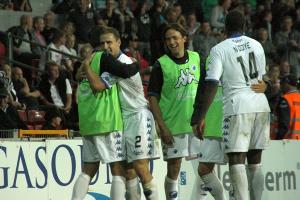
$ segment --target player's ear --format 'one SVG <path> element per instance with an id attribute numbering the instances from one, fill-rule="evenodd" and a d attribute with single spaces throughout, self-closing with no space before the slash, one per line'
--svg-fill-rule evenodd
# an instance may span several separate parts
<path id="1" fill-rule="evenodd" d="M 120 47 L 121 45 L 121 39 L 117 39 L 117 42 Z"/>

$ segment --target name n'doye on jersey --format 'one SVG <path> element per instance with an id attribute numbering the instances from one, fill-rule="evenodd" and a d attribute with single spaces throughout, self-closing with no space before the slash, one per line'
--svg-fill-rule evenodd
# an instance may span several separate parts
<path id="1" fill-rule="evenodd" d="M 234 51 L 236 52 L 243 51 L 248 49 L 252 49 L 251 48 L 249 44 L 249 42 L 247 42 L 242 44 L 241 44 L 233 47 Z"/>

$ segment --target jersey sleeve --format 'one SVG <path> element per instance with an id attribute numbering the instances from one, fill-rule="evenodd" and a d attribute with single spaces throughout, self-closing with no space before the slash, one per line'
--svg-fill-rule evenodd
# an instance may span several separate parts
<path id="1" fill-rule="evenodd" d="M 219 81 L 221 77 L 223 72 L 223 68 L 221 59 L 221 55 L 220 54 L 215 47 L 211 49 L 210 54 L 208 58 L 206 66 L 207 70 L 206 72 L 206 76 L 205 80 L 215 80 Z"/>
<path id="2" fill-rule="evenodd" d="M 259 50 L 260 49 L 259 59 L 255 62 L 257 62 L 259 66 L 259 78 L 262 78 L 266 73 L 266 62 L 265 55 L 263 47 L 259 44 L 260 46 Z"/>
<path id="3" fill-rule="evenodd" d="M 100 78 L 103 82 L 105 84 L 106 88 L 110 89 L 112 86 L 118 82 L 120 78 L 118 78 L 118 77 L 111 74 L 107 72 L 105 72 L 101 74 Z"/>

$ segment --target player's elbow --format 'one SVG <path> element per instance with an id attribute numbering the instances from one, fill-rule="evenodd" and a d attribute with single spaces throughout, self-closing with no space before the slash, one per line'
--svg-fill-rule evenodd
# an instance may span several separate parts
<path id="1" fill-rule="evenodd" d="M 100 83 L 96 83 L 98 84 L 93 84 L 92 83 L 91 88 L 94 93 L 101 92 L 106 89 L 105 85 Z"/>

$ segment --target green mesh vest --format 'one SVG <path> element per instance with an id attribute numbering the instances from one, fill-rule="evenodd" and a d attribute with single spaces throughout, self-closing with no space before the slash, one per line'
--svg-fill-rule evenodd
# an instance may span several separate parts
<path id="1" fill-rule="evenodd" d="M 173 135 L 178 135 L 188 133 L 192 133 L 192 127 L 190 126 L 190 122 L 193 110 L 193 106 L 196 95 L 197 89 L 198 84 L 200 76 L 200 59 L 198 53 L 190 51 L 188 51 L 188 55 L 189 59 L 187 63 L 183 64 L 177 64 L 169 57 L 165 55 L 158 59 L 163 73 L 163 83 L 159 106 L 161 110 L 163 119 L 167 126 L 169 128 Z"/>
<path id="2" fill-rule="evenodd" d="M 222 137 L 222 129 L 223 111 L 222 92 L 222 88 L 223 87 L 219 86 L 215 97 L 211 105 L 210 106 L 205 118 L 205 123 L 204 136 L 207 137 Z"/>
<path id="3" fill-rule="evenodd" d="M 78 102 L 79 122 L 79 126 L 81 135 L 85 136 L 107 134 L 105 133 L 116 131 L 123 131 L 123 125 L 120 105 L 118 96 L 117 88 L 115 84 L 110 90 L 106 90 L 93 94 L 88 81 L 84 79 L 80 84 L 78 88 Z M 91 63 L 91 68 L 96 74 L 100 74 L 100 61 L 102 52 L 97 52 L 94 56 Z"/>
<path id="4" fill-rule="evenodd" d="M 222 96 L 223 98 L 222 91 L 222 87 L 220 86 L 218 86 L 217 92 L 213 101 L 209 108 L 205 118 L 205 123 L 204 136 L 207 137 L 222 137 L 222 129 L 223 111 L 223 107 Z M 207 70 L 210 57 L 208 56 L 206 60 L 206 70 Z"/>

